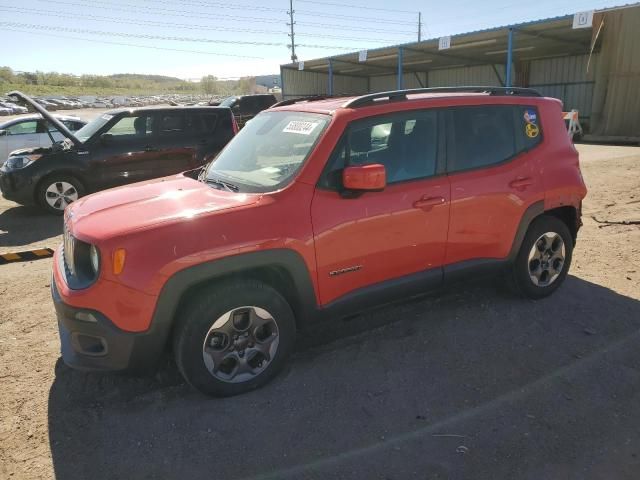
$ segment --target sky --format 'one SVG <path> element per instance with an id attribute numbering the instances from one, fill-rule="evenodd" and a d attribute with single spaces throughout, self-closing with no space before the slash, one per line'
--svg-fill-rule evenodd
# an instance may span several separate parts
<path id="1" fill-rule="evenodd" d="M 53 71 L 76 74 L 136 73 L 166 75 L 195 80 L 207 74 L 223 78 L 279 73 L 279 64 L 290 63 L 288 0 L 90 0 L 0 0 L 0 66 L 8 66 L 17 71 Z M 422 13 L 422 39 L 432 38 L 618 5 L 624 0 L 538 0 L 534 2 L 509 0 L 421 0 L 293 0 L 296 53 L 301 61 L 361 50 L 416 41 L 418 36 L 418 11 Z"/>

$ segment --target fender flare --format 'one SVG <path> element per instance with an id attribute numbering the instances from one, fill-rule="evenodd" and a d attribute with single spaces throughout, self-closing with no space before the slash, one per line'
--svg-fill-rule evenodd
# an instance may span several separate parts
<path id="1" fill-rule="evenodd" d="M 295 251 L 288 249 L 272 249 L 235 255 L 189 267 L 175 273 L 166 281 L 159 294 L 149 329 L 145 335 L 153 345 L 148 345 L 147 355 L 153 356 L 160 355 L 164 349 L 173 326 L 176 313 L 179 305 L 185 294 L 192 288 L 202 283 L 220 278 L 228 275 L 265 267 L 277 267 L 285 269 L 292 277 L 302 309 L 302 315 L 307 318 L 312 318 L 317 310 L 317 300 L 309 271 L 303 258 Z"/>
<path id="2" fill-rule="evenodd" d="M 525 211 L 521 219 L 515 234 L 511 249 L 506 260 L 510 262 L 514 261 L 519 251 L 528 229 L 533 220 L 545 212 L 544 204 L 544 200 L 540 200 L 530 205 Z"/>

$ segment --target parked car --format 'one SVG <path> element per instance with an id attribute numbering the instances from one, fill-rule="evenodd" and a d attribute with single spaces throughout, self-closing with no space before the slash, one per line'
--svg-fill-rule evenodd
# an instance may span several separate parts
<path id="1" fill-rule="evenodd" d="M 5 198 L 25 205 L 36 204 L 52 213 L 61 214 L 66 206 L 85 194 L 112 187 L 168 175 L 196 168 L 213 159 L 238 130 L 229 108 L 208 107 L 117 109 L 103 114 L 76 132 L 71 132 L 66 125 L 50 114 L 36 102 L 19 92 L 11 92 L 13 96 L 33 106 L 51 124 L 67 138 L 47 148 L 42 147 L 12 152 L 0 170 L 0 189 Z"/>
<path id="2" fill-rule="evenodd" d="M 271 94 L 258 94 L 254 95 L 232 96 L 222 100 L 219 104 L 219 106 L 231 108 L 240 128 L 244 126 L 246 122 L 251 119 L 260 112 L 268 108 L 277 103 L 277 100 L 275 96 Z"/>
<path id="3" fill-rule="evenodd" d="M 59 106 L 53 102 L 43 99 L 38 98 L 33 100 L 45 109 L 49 111 L 54 111 L 59 109 Z"/>
<path id="4" fill-rule="evenodd" d="M 314 101 L 288 101 L 257 115 L 200 174 L 181 174 L 87 196 L 67 208 L 64 221 L 64 242 L 54 257 L 52 293 L 59 323 L 63 361 L 75 368 L 102 370 L 142 369 L 153 365 L 169 345 L 182 375 L 195 388 L 212 395 L 235 395 L 264 385 L 280 371 L 294 346 L 296 333 L 323 319 L 344 317 L 386 302 L 419 295 L 462 278 L 504 272 L 515 291 L 533 300 L 556 292 L 567 276 L 581 220 L 581 203 L 586 194 L 576 151 L 565 132 L 559 100 L 542 97 L 532 89 L 469 87 L 463 88 L 410 90 Z"/>
<path id="5" fill-rule="evenodd" d="M 13 114 L 13 110 L 9 108 L 5 107 L 0 107 L 0 116 L 6 116 L 11 115 Z"/>
<path id="6" fill-rule="evenodd" d="M 11 102 L 8 102 L 0 101 L 0 107 L 7 108 L 11 110 L 13 114 L 23 114 L 28 112 L 27 108 L 15 104 Z"/>
<path id="7" fill-rule="evenodd" d="M 24 115 L 18 118 L 0 123 L 0 167 L 5 161 L 13 150 L 43 147 L 49 147 L 54 143 L 65 139 L 64 134 L 58 131 L 55 126 L 46 122 L 40 114 Z M 53 116 L 66 126 L 71 132 L 75 132 L 84 126 L 86 122 L 77 117 L 58 115 Z"/>

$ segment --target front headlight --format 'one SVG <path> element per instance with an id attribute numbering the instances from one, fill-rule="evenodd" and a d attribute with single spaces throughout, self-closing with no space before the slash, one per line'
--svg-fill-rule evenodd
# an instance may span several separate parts
<path id="1" fill-rule="evenodd" d="M 99 271 L 100 263 L 100 259 L 98 250 L 96 246 L 95 245 L 91 245 L 89 253 L 90 259 L 91 268 L 92 268 L 94 275 L 98 276 L 97 275 Z"/>
<path id="2" fill-rule="evenodd" d="M 40 158 L 43 155 L 27 155 L 21 156 L 9 157 L 5 163 L 3 167 L 7 170 L 15 170 L 24 168 Z"/>

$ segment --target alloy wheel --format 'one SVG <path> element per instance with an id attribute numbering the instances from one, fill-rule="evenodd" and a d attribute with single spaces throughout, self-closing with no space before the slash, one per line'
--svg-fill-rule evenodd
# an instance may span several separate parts
<path id="1" fill-rule="evenodd" d="M 528 269 L 530 278 L 534 285 L 541 287 L 545 287 L 551 285 L 559 276 L 564 266 L 566 253 L 564 241 L 560 235 L 554 232 L 547 232 L 540 236 L 534 243 L 530 251 L 528 258 Z"/>
<path id="2" fill-rule="evenodd" d="M 63 181 L 51 183 L 46 190 L 45 195 L 45 199 L 49 206 L 58 210 L 64 210 L 65 207 L 79 198 L 77 189 L 70 183 Z"/>
<path id="3" fill-rule="evenodd" d="M 202 352 L 205 365 L 210 374 L 219 380 L 230 383 L 242 383 L 250 380 L 264 371 L 273 360 L 277 352 L 279 341 L 279 331 L 276 321 L 270 313 L 263 309 L 256 306 L 243 306 L 226 312 L 215 321 L 207 333 L 203 345 Z"/>

